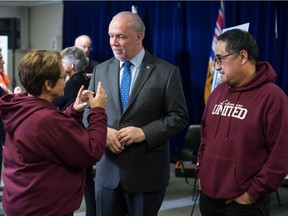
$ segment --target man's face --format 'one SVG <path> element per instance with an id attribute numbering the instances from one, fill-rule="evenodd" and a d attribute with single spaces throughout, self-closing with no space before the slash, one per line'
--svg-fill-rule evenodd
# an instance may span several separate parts
<path id="1" fill-rule="evenodd" d="M 63 59 L 62 57 L 62 65 L 64 69 L 65 74 L 71 78 L 74 73 L 75 73 L 74 69 L 74 65 L 69 62 L 69 60 L 64 57 Z"/>
<path id="2" fill-rule="evenodd" d="M 90 54 L 90 52 L 92 49 L 92 43 L 90 39 L 86 38 L 82 38 L 75 46 L 83 50 L 83 51 L 88 58 Z"/>
<path id="3" fill-rule="evenodd" d="M 219 71 L 221 79 L 223 83 L 226 83 L 232 86 L 238 86 L 241 82 L 243 78 L 242 76 L 244 76 L 241 72 L 240 68 L 239 61 L 237 61 L 238 57 L 237 53 L 227 53 L 225 49 L 226 45 L 226 42 L 220 41 L 218 41 L 215 48 L 215 59 L 217 60 L 215 63 L 215 69 Z"/>
<path id="4" fill-rule="evenodd" d="M 115 57 L 116 58 L 120 60 L 125 61 L 132 59 L 138 53 L 140 49 L 138 48 L 142 47 L 142 34 L 144 33 L 133 31 L 131 27 L 130 26 L 130 20 L 126 17 L 115 17 L 111 22 L 109 26 L 109 30 L 108 33 L 110 37 L 110 45 Z"/>

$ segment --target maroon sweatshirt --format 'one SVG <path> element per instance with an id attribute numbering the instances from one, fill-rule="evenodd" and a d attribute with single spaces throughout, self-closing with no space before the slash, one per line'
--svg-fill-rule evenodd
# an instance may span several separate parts
<path id="1" fill-rule="evenodd" d="M 4 167 L 3 174 L 4 185 L 3 196 L 3 206 L 7 215 L 15 215 L 28 216 L 37 215 L 46 216 L 50 215 L 56 216 L 73 215 L 73 212 L 79 208 L 82 201 L 85 182 L 85 168 L 94 164 L 101 158 L 106 146 L 107 123 L 107 117 L 104 108 L 94 108 L 88 118 L 89 122 L 89 126 L 86 131 L 82 126 L 82 113 L 77 113 L 73 108 L 73 104 L 63 113 L 56 109 L 53 104 L 45 100 L 34 97 L 28 97 L 26 92 L 18 95 L 7 95 L 0 99 L 0 112 L 2 115 L 6 133 L 5 146 L 3 152 Z"/>
<path id="2" fill-rule="evenodd" d="M 210 96 L 202 118 L 201 139 L 201 144 L 198 155 L 199 157 L 198 176 L 200 180 L 202 193 L 214 199 L 231 199 L 241 195 L 246 191 L 255 200 L 273 192 L 280 186 L 288 172 L 288 101 L 287 96 L 274 82 L 276 74 L 270 64 L 266 62 L 259 62 L 256 67 L 257 71 L 255 76 L 250 82 L 243 86 L 239 87 L 233 87 L 226 84 L 221 84 L 212 92 Z"/>

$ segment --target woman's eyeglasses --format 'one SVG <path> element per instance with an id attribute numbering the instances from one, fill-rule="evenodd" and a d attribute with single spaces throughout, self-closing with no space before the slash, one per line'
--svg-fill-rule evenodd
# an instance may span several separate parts
<path id="1" fill-rule="evenodd" d="M 67 75 L 63 76 L 60 76 L 59 79 L 60 79 L 66 80 Z"/>

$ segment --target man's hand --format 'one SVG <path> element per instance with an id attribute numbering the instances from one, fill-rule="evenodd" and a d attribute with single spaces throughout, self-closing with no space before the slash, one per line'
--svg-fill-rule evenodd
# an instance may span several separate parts
<path id="1" fill-rule="evenodd" d="M 130 127 L 123 128 L 119 130 L 118 135 L 118 139 L 123 146 L 126 146 L 131 144 L 134 143 L 140 142 L 145 140 L 145 135 L 142 129 L 137 127 L 129 126 Z"/>
<path id="2" fill-rule="evenodd" d="M 246 192 L 240 196 L 233 199 L 228 200 L 227 199 L 226 204 L 229 204 L 234 201 L 237 203 L 244 205 L 254 204 L 252 203 L 256 202 L 251 198 L 247 192 Z"/>
<path id="3" fill-rule="evenodd" d="M 201 187 L 200 178 L 198 180 L 198 188 L 201 192 Z"/>
<path id="4" fill-rule="evenodd" d="M 91 109 L 97 107 L 101 107 L 105 109 L 107 101 L 107 95 L 105 91 L 102 86 L 101 82 L 98 82 L 98 84 L 97 91 L 95 96 L 94 98 L 92 93 L 90 93 L 88 94 L 90 106 Z"/>
<path id="5" fill-rule="evenodd" d="M 86 73 L 86 78 L 87 76 L 90 80 L 92 77 L 93 73 Z"/>
<path id="6" fill-rule="evenodd" d="M 22 88 L 19 86 L 17 86 L 15 87 L 13 92 L 15 93 L 13 94 L 18 94 L 22 92 Z"/>
<path id="7" fill-rule="evenodd" d="M 106 144 L 107 142 L 106 146 L 110 151 L 116 154 L 120 154 L 125 148 L 119 141 L 117 137 L 118 133 L 118 131 L 112 128 L 108 128 L 107 131 L 107 139 Z"/>
<path id="8" fill-rule="evenodd" d="M 78 92 L 76 99 L 73 106 L 76 111 L 78 112 L 82 112 L 87 104 L 88 99 L 88 95 L 91 94 L 93 95 L 93 92 L 89 90 L 84 90 L 84 86 L 82 85 Z"/>

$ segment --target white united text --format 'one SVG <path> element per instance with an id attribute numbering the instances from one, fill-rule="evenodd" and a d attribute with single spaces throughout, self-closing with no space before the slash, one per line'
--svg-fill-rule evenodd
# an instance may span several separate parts
<path id="1" fill-rule="evenodd" d="M 242 120 L 245 119 L 246 115 L 247 115 L 248 111 L 247 109 L 242 106 L 244 105 L 236 104 L 236 105 L 232 103 L 228 102 L 224 103 L 224 102 L 219 103 L 221 104 L 216 104 L 213 109 L 212 111 L 212 115 L 218 115 L 232 117 L 237 118 Z"/>

